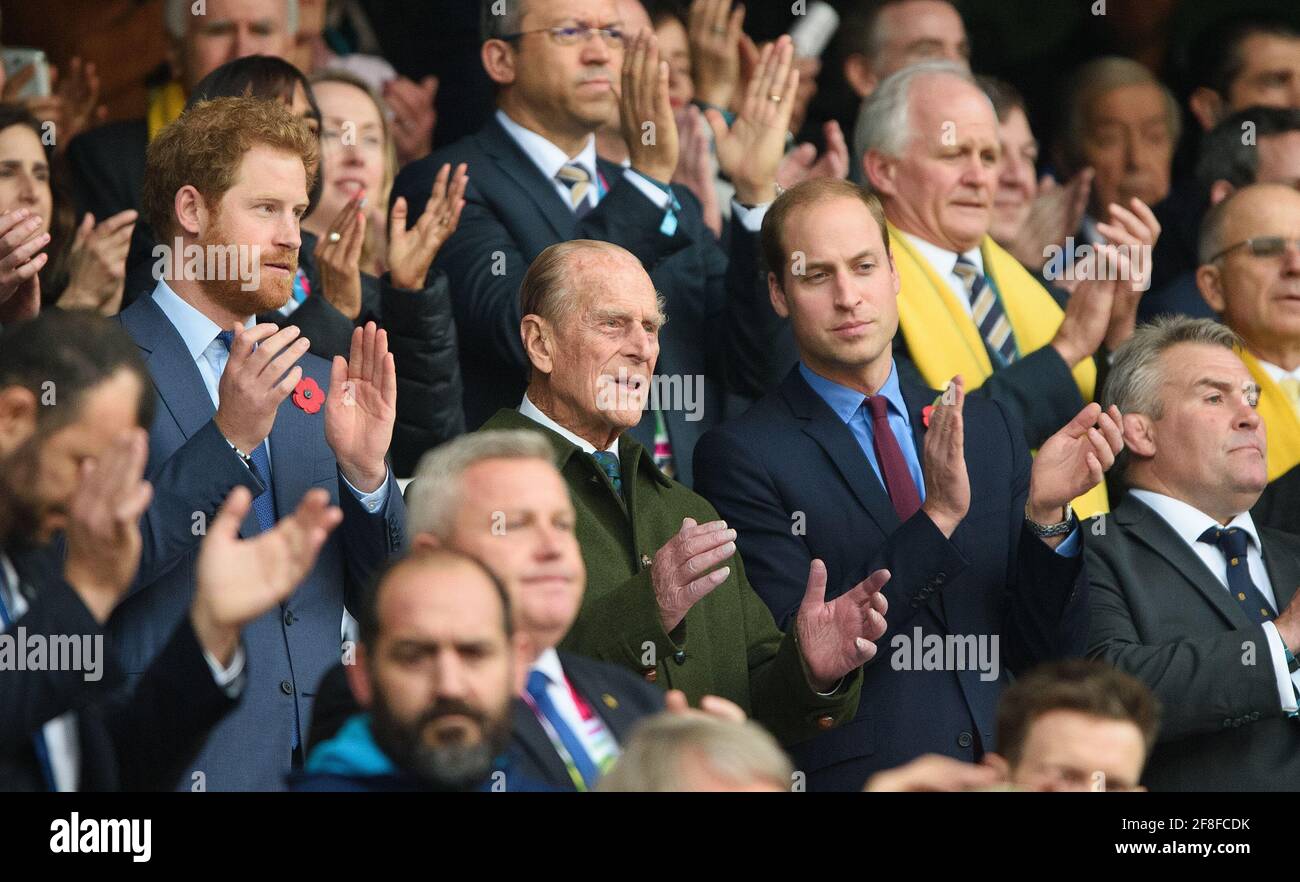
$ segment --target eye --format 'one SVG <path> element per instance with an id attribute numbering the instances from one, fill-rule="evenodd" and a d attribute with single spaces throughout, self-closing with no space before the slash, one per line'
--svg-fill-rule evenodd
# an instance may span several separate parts
<path id="1" fill-rule="evenodd" d="M 1222 393 L 1212 393 L 1211 395 L 1207 396 L 1206 401 L 1213 404 L 1217 404 L 1222 403 L 1224 399 Z"/>
<path id="2" fill-rule="evenodd" d="M 871 272 L 876 266 L 874 262 L 868 261 L 864 261 L 857 266 L 859 270 L 865 273 Z"/>

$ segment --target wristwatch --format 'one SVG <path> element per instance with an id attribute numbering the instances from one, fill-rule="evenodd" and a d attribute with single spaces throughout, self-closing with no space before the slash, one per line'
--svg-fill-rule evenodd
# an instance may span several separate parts
<path id="1" fill-rule="evenodd" d="M 1071 507 L 1068 502 L 1065 507 L 1065 517 L 1062 521 L 1051 524 L 1041 524 L 1033 520 L 1029 514 L 1028 506 L 1026 506 L 1025 521 L 1030 530 L 1040 538 L 1049 538 L 1066 535 L 1073 529 L 1075 518 Z"/>

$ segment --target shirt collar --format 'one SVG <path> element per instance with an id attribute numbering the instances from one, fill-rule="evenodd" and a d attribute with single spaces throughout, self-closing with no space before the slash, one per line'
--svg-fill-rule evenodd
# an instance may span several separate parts
<path id="1" fill-rule="evenodd" d="M 798 366 L 803 377 L 818 395 L 826 402 L 846 425 L 860 409 L 868 396 L 858 391 L 825 378 L 815 373 L 801 361 Z M 883 395 L 895 413 L 902 417 L 906 425 L 910 426 L 910 417 L 903 395 L 895 366 L 891 359 L 891 368 L 888 378 L 877 394 Z"/>
<path id="2" fill-rule="evenodd" d="M 1275 381 L 1289 378 L 1300 380 L 1300 366 L 1292 371 L 1288 371 L 1278 366 L 1260 359 L 1257 356 L 1256 359 L 1265 372 Z"/>
<path id="3" fill-rule="evenodd" d="M 898 232 L 912 244 L 930 264 L 937 271 L 944 276 L 951 275 L 957 260 L 958 256 L 963 256 L 973 263 L 981 275 L 985 274 L 981 251 L 978 246 L 966 252 L 959 254 L 920 238 L 912 234 L 899 230 Z"/>
<path id="4" fill-rule="evenodd" d="M 590 455 L 596 451 L 595 446 L 556 422 L 535 406 L 525 394 L 518 408 L 520 414 L 555 432 Z M 605 450 L 618 456 L 618 437 Z"/>
<path id="5" fill-rule="evenodd" d="M 1211 527 L 1226 529 L 1234 527 L 1239 528 L 1248 535 L 1255 548 L 1261 551 L 1262 545 L 1249 511 L 1237 515 L 1225 527 L 1213 518 L 1185 502 L 1151 490 L 1135 488 L 1129 490 L 1130 494 L 1147 505 L 1160 515 L 1189 546 L 1196 548 L 1200 536 Z"/>
<path id="6" fill-rule="evenodd" d="M 163 280 L 159 281 L 152 295 L 156 304 L 163 312 L 181 336 L 188 352 L 197 362 L 223 329 L 200 311 L 182 298 Z M 256 318 L 250 317 L 244 327 L 252 327 Z"/>
<path id="7" fill-rule="evenodd" d="M 570 157 L 559 147 L 541 135 L 517 123 L 499 108 L 496 113 L 497 120 L 548 179 L 554 179 L 564 165 L 575 163 L 582 166 L 594 180 L 598 173 L 596 156 L 595 135 L 589 135 L 584 147 L 576 156 Z"/>
<path id="8" fill-rule="evenodd" d="M 554 648 L 550 647 L 543 651 L 531 665 L 529 670 L 537 670 L 544 674 L 550 683 L 558 685 L 565 683 L 565 675 L 558 654 Z"/>

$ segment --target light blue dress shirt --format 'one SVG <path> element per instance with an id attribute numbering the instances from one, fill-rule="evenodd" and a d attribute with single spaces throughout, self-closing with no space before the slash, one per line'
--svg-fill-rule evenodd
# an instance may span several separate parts
<path id="1" fill-rule="evenodd" d="M 866 405 L 867 395 L 822 377 L 800 362 L 799 369 L 803 378 L 849 428 L 871 467 L 884 488 L 884 478 L 874 450 L 874 429 L 870 413 Z M 895 363 L 891 363 L 891 371 L 886 381 L 877 394 L 884 396 L 888 403 L 887 413 L 889 425 L 899 445 L 922 502 L 925 500 L 925 485 L 906 403 L 903 397 Z M 1078 554 L 1079 533 L 1077 525 L 1069 535 L 1055 550 L 1062 556 L 1073 557 Z"/>
<path id="2" fill-rule="evenodd" d="M 222 328 L 178 295 L 163 280 L 159 282 L 152 295 L 155 302 L 171 322 L 180 335 L 187 350 L 196 363 L 214 407 L 219 405 L 219 381 L 230 353 L 218 338 Z M 383 509 L 387 501 L 388 487 L 387 479 L 372 493 L 363 493 L 343 477 L 344 482 L 368 512 L 377 512 Z M 269 436 L 264 442 L 270 459 Z M 245 326 L 252 327 L 256 319 L 250 318 Z"/>

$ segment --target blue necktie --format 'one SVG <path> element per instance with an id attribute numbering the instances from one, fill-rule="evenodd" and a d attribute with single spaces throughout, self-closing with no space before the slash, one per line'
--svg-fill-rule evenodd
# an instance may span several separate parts
<path id="1" fill-rule="evenodd" d="M 253 501 L 254 512 L 261 532 L 267 532 L 274 527 L 277 519 L 269 458 L 265 443 L 258 444 L 250 454 L 256 476 L 265 488 Z M 233 331 L 221 331 L 218 336 L 228 353 L 234 336 Z"/>
<path id="2" fill-rule="evenodd" d="M 601 469 L 609 478 L 616 492 L 621 495 L 622 489 L 620 462 L 616 454 L 608 451 L 595 451 L 591 455 Z"/>
<path id="3" fill-rule="evenodd" d="M 43 726 L 32 735 L 33 746 L 47 790 L 51 792 L 56 792 L 58 788 L 54 776 L 48 748 L 44 735 Z M 4 568 L 0 565 L 0 633 L 7 631 L 12 623 L 8 608 L 6 604 L 5 596 L 9 589 L 9 584 Z"/>
<path id="4" fill-rule="evenodd" d="M 550 681 L 542 671 L 534 669 L 530 672 L 527 683 L 527 691 L 534 704 L 559 739 L 589 790 L 594 787 L 599 776 L 599 771 L 574 731 L 570 728 L 549 696 L 547 689 Z"/>
<path id="5" fill-rule="evenodd" d="M 1015 338 L 1008 318 L 995 290 L 971 260 L 959 255 L 953 270 L 965 285 L 971 306 L 973 319 L 988 346 L 1004 365 L 1014 362 L 1018 356 Z"/>
<path id="6" fill-rule="evenodd" d="M 265 488 L 253 501 L 254 512 L 261 532 L 267 532 L 274 528 L 277 519 L 269 458 L 265 442 L 258 444 L 250 454 L 254 473 Z M 291 746 L 292 750 L 297 751 L 300 741 L 300 725 L 298 719 L 296 699 L 295 704 Z M 218 336 L 228 353 L 234 336 L 233 331 L 221 331 Z"/>
<path id="7" fill-rule="evenodd" d="M 1229 589 L 1251 621 L 1258 625 L 1276 618 L 1276 613 L 1254 584 L 1250 576 L 1247 553 L 1248 535 L 1244 530 L 1235 527 L 1226 529 L 1211 527 L 1200 536 L 1198 540 L 1217 546 L 1227 561 L 1227 580 Z"/>

